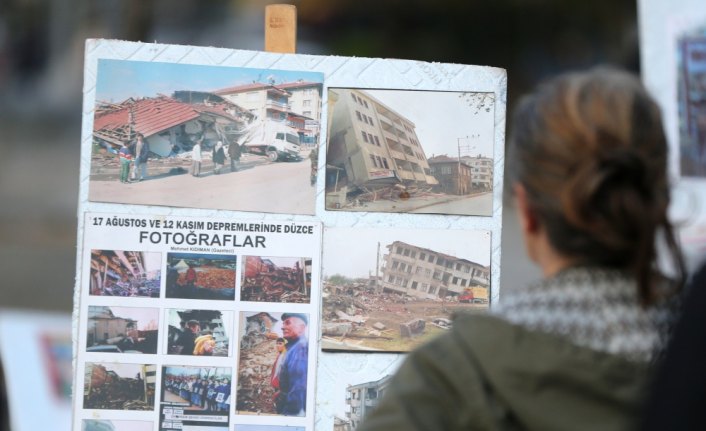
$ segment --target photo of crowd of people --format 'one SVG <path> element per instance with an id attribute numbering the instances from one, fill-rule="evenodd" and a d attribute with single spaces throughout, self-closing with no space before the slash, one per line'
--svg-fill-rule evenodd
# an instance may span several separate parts
<path id="1" fill-rule="evenodd" d="M 243 312 L 240 317 L 241 339 L 240 343 L 239 380 L 236 410 L 241 414 L 253 413 L 292 416 L 305 416 L 306 410 L 309 342 L 309 315 L 301 313 L 253 312 Z"/>
<path id="2" fill-rule="evenodd" d="M 195 254 L 190 253 L 168 253 L 167 258 L 166 285 L 166 298 L 235 300 L 235 291 L 237 260 L 236 255 Z"/>
<path id="3" fill-rule="evenodd" d="M 309 303 L 311 296 L 311 258 L 295 257 L 273 257 L 245 256 L 244 261 L 243 279 L 241 286 L 241 300 L 246 301 L 294 303 Z"/>
<path id="4" fill-rule="evenodd" d="M 90 278 L 90 294 L 98 296 L 143 297 L 151 297 L 156 298 L 160 297 L 161 269 L 162 254 L 158 252 L 124 251 L 120 250 L 95 250 L 91 251 Z"/>
<path id="5" fill-rule="evenodd" d="M 159 309 L 152 308 L 99 306 L 89 306 L 86 336 L 86 352 L 123 353 L 138 353 L 157 354 Z"/>
<path id="6" fill-rule="evenodd" d="M 117 363 L 98 363 L 86 362 L 84 372 L 84 387 L 83 408 L 88 409 L 121 410 L 153 410 L 155 398 L 156 365 Z"/>
<path id="7" fill-rule="evenodd" d="M 178 355 L 209 356 L 219 356 L 224 357 L 229 355 L 230 335 L 233 324 L 233 313 L 228 311 L 208 310 L 170 309 L 167 312 L 168 331 L 167 344 L 167 354 Z"/>
<path id="8" fill-rule="evenodd" d="M 231 399 L 231 368 L 164 366 L 162 373 L 162 383 L 160 417 L 160 430 L 186 429 L 190 426 L 196 426 L 227 425 L 229 416 Z"/>

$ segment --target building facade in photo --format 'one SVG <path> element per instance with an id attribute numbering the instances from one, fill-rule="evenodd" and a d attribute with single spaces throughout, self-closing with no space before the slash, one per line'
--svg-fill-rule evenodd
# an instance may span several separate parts
<path id="1" fill-rule="evenodd" d="M 216 94 L 248 110 L 259 119 L 280 122 L 285 122 L 291 127 L 295 128 L 303 139 L 303 143 L 315 144 L 321 131 L 319 119 L 322 109 L 322 83 L 300 81 L 281 84 L 252 83 L 216 90 Z"/>
<path id="2" fill-rule="evenodd" d="M 423 149 L 418 140 L 413 123 L 364 91 L 353 89 L 329 89 L 329 123 L 327 164 L 339 172 L 339 185 L 364 186 L 368 188 L 397 184 L 424 186 L 434 186 L 439 183 L 432 174 Z"/>
<path id="3" fill-rule="evenodd" d="M 346 402 L 348 409 L 346 415 L 349 422 L 349 430 L 354 431 L 367 414 L 377 407 L 386 390 L 389 385 L 392 375 L 388 375 L 379 380 L 355 385 L 351 385 L 347 387 Z"/>
<path id="4" fill-rule="evenodd" d="M 457 296 L 469 288 L 479 288 L 486 291 L 483 296 L 487 298 L 487 292 L 490 282 L 490 268 L 477 263 L 399 241 L 396 241 L 385 247 L 389 250 L 383 258 L 382 277 L 381 284 L 377 289 L 382 291 L 402 293 L 419 298 L 444 298 L 448 296 Z"/>
<path id="5" fill-rule="evenodd" d="M 465 156 L 461 158 L 461 161 L 472 167 L 472 187 L 477 190 L 488 190 L 492 189 L 493 183 L 493 173 L 494 167 L 492 158 L 484 157 L 480 155 L 475 157 Z"/>
<path id="6" fill-rule="evenodd" d="M 96 344 L 108 344 L 110 339 L 126 336 L 128 331 L 137 329 L 137 322 L 132 319 L 124 318 L 114 315 L 110 307 L 104 306 L 93 306 L 89 308 L 87 336 L 87 342 L 89 346 Z"/>
<path id="7" fill-rule="evenodd" d="M 465 162 L 458 159 L 454 159 L 445 155 L 442 155 L 433 157 L 428 160 L 432 175 L 438 180 L 441 191 L 447 194 L 462 195 L 471 193 L 472 187 L 472 167 Z"/>

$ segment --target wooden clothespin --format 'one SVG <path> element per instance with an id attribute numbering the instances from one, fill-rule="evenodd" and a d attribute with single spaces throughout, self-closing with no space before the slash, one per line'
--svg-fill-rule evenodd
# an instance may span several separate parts
<path id="1" fill-rule="evenodd" d="M 265 16 L 265 51 L 281 53 L 296 53 L 296 30 L 297 26 L 296 17 L 296 6 L 283 4 L 266 5 Z"/>

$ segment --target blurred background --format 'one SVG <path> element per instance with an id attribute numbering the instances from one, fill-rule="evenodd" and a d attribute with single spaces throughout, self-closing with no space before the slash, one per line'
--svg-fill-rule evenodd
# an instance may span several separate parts
<path id="1" fill-rule="evenodd" d="M 70 312 L 72 308 L 76 251 L 76 214 L 79 179 L 79 153 L 82 108 L 83 52 L 85 38 L 102 38 L 260 50 L 264 47 L 264 7 L 271 2 L 251 0 L 100 0 L 3 0 L 0 4 L 0 302 L 0 307 Z M 585 68 L 597 64 L 613 64 L 639 73 L 637 10 L 636 0 L 593 2 L 570 0 L 500 0 L 481 2 L 462 0 L 335 0 L 305 0 L 290 2 L 298 7 L 298 52 L 309 54 L 376 57 L 497 66 L 508 70 L 508 113 L 518 97 L 544 78 L 569 69 Z M 503 288 L 510 288 L 540 275 L 526 260 L 507 192 L 503 231 Z"/>

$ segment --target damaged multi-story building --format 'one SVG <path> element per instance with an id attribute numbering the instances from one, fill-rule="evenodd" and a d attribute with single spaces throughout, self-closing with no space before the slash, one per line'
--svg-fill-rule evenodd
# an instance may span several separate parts
<path id="1" fill-rule="evenodd" d="M 349 386 L 347 386 L 346 401 L 348 409 L 346 416 L 349 422 L 348 431 L 355 431 L 358 426 L 365 416 L 377 407 L 386 390 L 389 385 L 392 375 L 388 375 L 378 380 Z"/>
<path id="2" fill-rule="evenodd" d="M 322 106 L 322 83 L 299 80 L 294 82 L 278 84 L 257 82 L 219 89 L 214 92 L 223 98 L 248 110 L 259 120 L 268 120 L 278 122 L 285 122 L 290 127 L 296 129 L 302 143 L 316 144 L 320 131 L 320 118 Z"/>
<path id="3" fill-rule="evenodd" d="M 444 298 L 450 296 L 458 296 L 467 288 L 489 288 L 490 267 L 479 264 L 471 261 L 399 241 L 387 245 L 388 252 L 383 256 L 382 279 L 378 291 L 384 291 L 402 293 L 419 298 Z"/>
<path id="4" fill-rule="evenodd" d="M 110 295 L 119 296 L 127 292 L 128 287 L 133 285 L 142 291 L 143 296 L 159 295 L 159 282 L 160 278 L 158 270 L 148 268 L 145 258 L 145 252 L 140 252 L 113 250 L 91 250 L 90 291 L 92 295 Z"/>
<path id="5" fill-rule="evenodd" d="M 327 162 L 327 175 L 336 176 L 336 181 L 327 182 L 327 187 L 346 187 L 350 190 L 357 188 L 375 189 L 397 184 L 409 186 L 435 186 L 439 183 L 432 174 L 423 149 L 415 132 L 415 124 L 365 91 L 354 89 L 335 88 L 329 90 L 329 112 Z"/>

